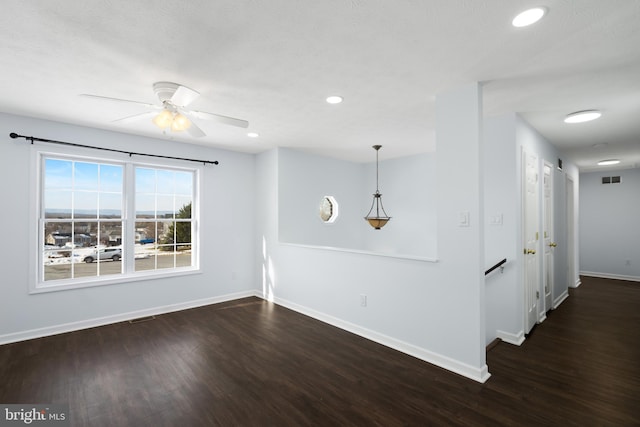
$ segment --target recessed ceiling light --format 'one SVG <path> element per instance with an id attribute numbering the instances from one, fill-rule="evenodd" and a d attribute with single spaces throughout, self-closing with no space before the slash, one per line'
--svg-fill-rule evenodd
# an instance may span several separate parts
<path id="1" fill-rule="evenodd" d="M 610 159 L 606 160 L 603 160 L 598 162 L 597 164 L 601 166 L 605 166 L 619 164 L 620 162 L 620 160 L 616 159 Z"/>
<path id="2" fill-rule="evenodd" d="M 602 115 L 600 111 L 596 110 L 586 110 L 584 111 L 580 111 L 569 114 L 564 120 L 565 123 L 581 123 L 591 121 L 597 119 Z"/>
<path id="3" fill-rule="evenodd" d="M 344 99 L 340 96 L 337 96 L 333 95 L 335 96 L 330 96 L 326 98 L 326 102 L 332 104 L 338 104 L 342 102 L 343 100 Z"/>
<path id="4" fill-rule="evenodd" d="M 259 134 L 254 132 L 251 132 L 247 134 L 248 137 L 255 138 L 259 137 Z"/>
<path id="5" fill-rule="evenodd" d="M 512 21 L 512 25 L 515 27 L 523 27 L 531 25 L 537 22 L 545 15 L 546 11 L 545 7 L 537 7 L 525 11 L 520 13 Z"/>

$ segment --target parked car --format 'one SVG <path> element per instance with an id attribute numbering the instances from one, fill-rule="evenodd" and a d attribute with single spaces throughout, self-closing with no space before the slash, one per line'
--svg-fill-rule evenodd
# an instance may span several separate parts
<path id="1" fill-rule="evenodd" d="M 122 256 L 122 248 L 112 247 L 114 248 L 103 248 L 93 252 L 93 253 L 84 257 L 83 260 L 86 263 L 91 263 L 95 261 L 99 258 L 101 260 L 105 260 L 110 259 L 114 261 L 119 261 Z"/>

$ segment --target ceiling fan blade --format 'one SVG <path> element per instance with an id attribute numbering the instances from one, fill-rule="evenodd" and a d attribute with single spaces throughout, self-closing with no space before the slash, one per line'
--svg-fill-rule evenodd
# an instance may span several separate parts
<path id="1" fill-rule="evenodd" d="M 105 100 L 125 103 L 129 103 L 143 106 L 149 108 L 158 109 L 162 107 L 152 104 L 146 103 L 130 100 L 102 96 L 89 94 L 80 94 L 79 96 L 85 97 L 93 99 Z"/>
<path id="2" fill-rule="evenodd" d="M 202 129 L 197 126 L 192 120 L 191 124 L 187 130 L 187 131 L 191 136 L 196 137 L 202 137 L 206 135 Z"/>
<path id="3" fill-rule="evenodd" d="M 224 124 L 235 126 L 243 128 L 248 128 L 249 122 L 245 120 L 229 117 L 211 113 L 191 110 L 186 113 L 192 115 L 201 119 L 209 120 Z"/>
<path id="4" fill-rule="evenodd" d="M 171 103 L 178 107 L 184 107 L 188 105 L 192 102 L 199 96 L 198 92 L 185 86 L 178 86 L 175 92 L 171 98 Z"/>
<path id="5" fill-rule="evenodd" d="M 129 123 L 138 121 L 147 118 L 151 118 L 158 114 L 157 113 L 156 111 L 149 111 L 147 112 L 141 113 L 130 116 L 125 117 L 118 119 L 112 121 L 114 122 L 125 123 Z"/>

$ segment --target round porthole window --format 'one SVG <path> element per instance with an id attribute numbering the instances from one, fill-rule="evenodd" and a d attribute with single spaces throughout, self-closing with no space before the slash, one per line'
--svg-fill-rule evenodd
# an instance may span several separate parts
<path id="1" fill-rule="evenodd" d="M 338 215 L 338 204 L 334 197 L 330 196 L 324 196 L 320 204 L 320 217 L 324 223 L 333 223 L 337 219 Z"/>

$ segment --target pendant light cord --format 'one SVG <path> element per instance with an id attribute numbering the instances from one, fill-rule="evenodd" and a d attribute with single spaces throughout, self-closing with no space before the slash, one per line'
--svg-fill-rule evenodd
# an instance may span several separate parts
<path id="1" fill-rule="evenodd" d="M 383 146 L 379 145 L 374 145 L 373 147 L 376 151 L 376 192 L 378 195 L 379 191 L 379 149 Z"/>

